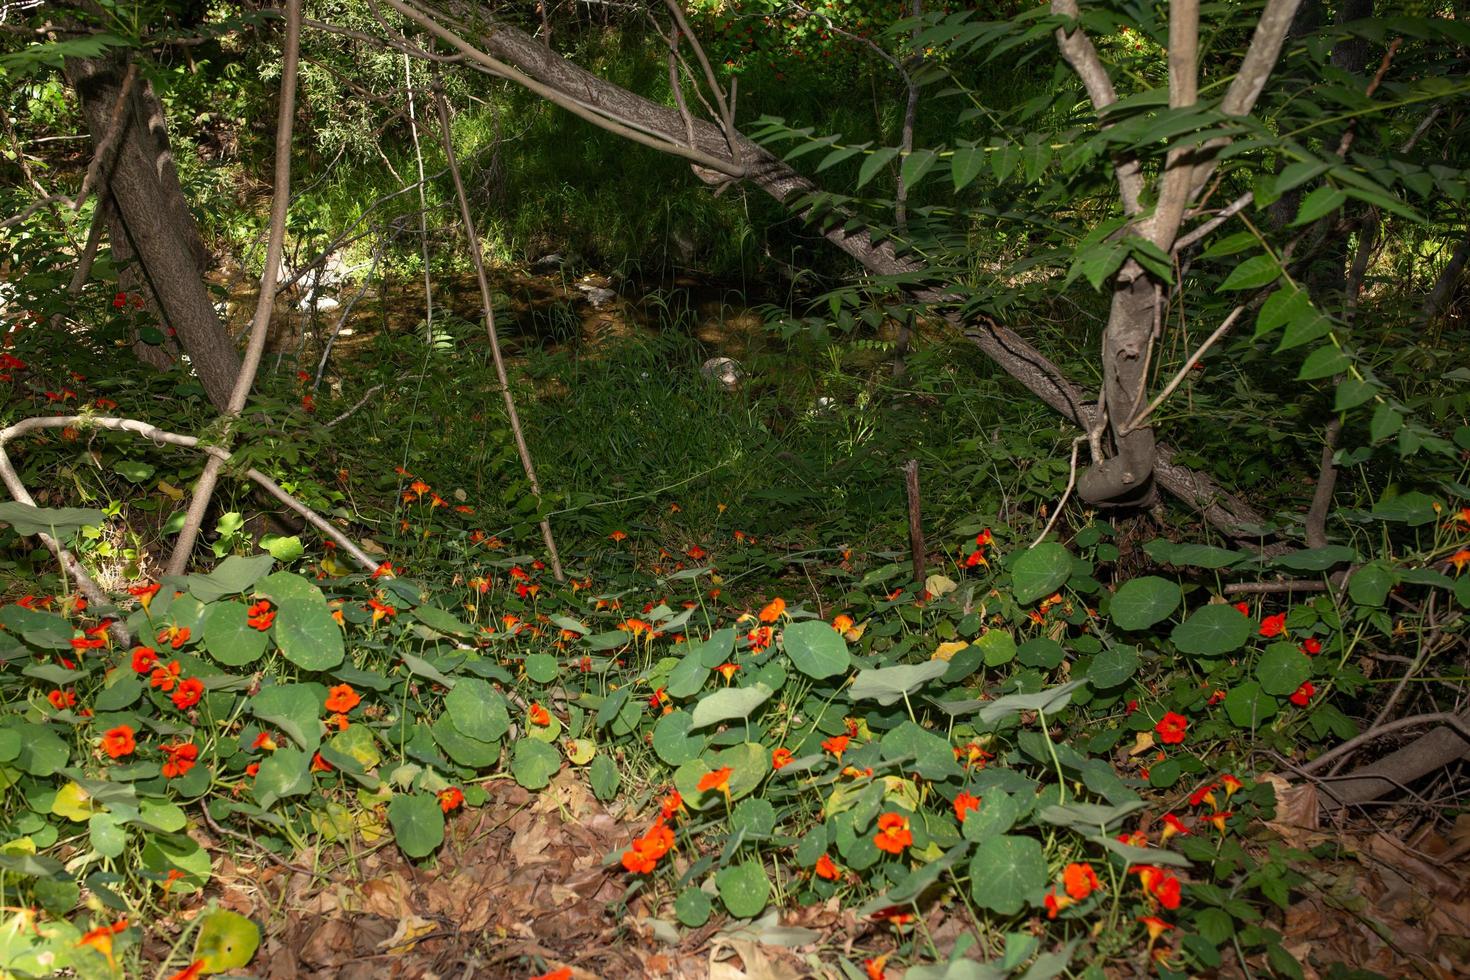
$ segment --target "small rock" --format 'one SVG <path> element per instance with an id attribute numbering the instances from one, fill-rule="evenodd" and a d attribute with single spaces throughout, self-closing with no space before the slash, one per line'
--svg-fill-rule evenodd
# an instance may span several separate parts
<path id="1" fill-rule="evenodd" d="M 732 392 L 738 389 L 744 378 L 744 372 L 739 363 L 732 358 L 720 356 L 708 359 L 701 367 L 701 374 L 709 381 L 720 386 L 723 390 Z"/>
<path id="2" fill-rule="evenodd" d="M 576 288 L 582 292 L 590 304 L 595 308 L 600 308 L 616 299 L 618 294 L 610 289 L 579 283 Z"/>

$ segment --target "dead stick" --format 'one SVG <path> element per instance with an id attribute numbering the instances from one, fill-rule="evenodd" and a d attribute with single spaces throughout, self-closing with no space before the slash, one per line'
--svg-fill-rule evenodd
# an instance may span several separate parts
<path id="1" fill-rule="evenodd" d="M 926 580 L 925 545 L 921 517 L 921 503 L 918 464 L 918 460 L 910 459 L 904 465 L 903 470 L 907 495 L 909 530 L 914 579 L 922 587 Z"/>
<path id="2" fill-rule="evenodd" d="M 457 195 L 461 220 L 467 240 L 469 253 L 476 272 L 492 355 L 508 418 L 524 471 L 534 497 L 540 502 L 541 490 L 513 397 L 496 330 L 491 292 L 484 266 L 483 256 L 453 147 L 451 125 L 446 101 L 436 80 L 433 89 L 447 163 Z M 554 576 L 558 582 L 564 582 L 565 578 L 548 518 L 541 518 L 540 529 L 549 555 Z"/>

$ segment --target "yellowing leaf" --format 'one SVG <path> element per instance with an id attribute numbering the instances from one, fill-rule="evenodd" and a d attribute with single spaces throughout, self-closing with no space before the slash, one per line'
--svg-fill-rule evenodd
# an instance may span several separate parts
<path id="1" fill-rule="evenodd" d="M 866 629 L 867 622 L 855 624 L 855 625 L 843 633 L 844 638 L 849 642 L 858 642 Z"/>
<path id="2" fill-rule="evenodd" d="M 390 955 L 402 955 L 414 950 L 417 938 L 438 930 L 438 925 L 434 922 L 412 914 L 400 920 L 397 928 L 392 936 L 379 944 L 379 948 L 384 949 Z"/>
<path id="3" fill-rule="evenodd" d="M 51 812 L 74 822 L 85 822 L 100 809 L 87 792 L 73 780 L 61 788 L 57 793 L 52 803 Z"/>
<path id="4" fill-rule="evenodd" d="M 970 646 L 969 642 L 961 641 L 952 641 L 940 644 L 931 656 L 930 660 L 938 660 L 949 661 L 958 652 Z"/>
<path id="5" fill-rule="evenodd" d="M 203 973 L 212 974 L 240 969 L 249 963 L 258 948 L 260 937 L 259 927 L 250 919 L 227 909 L 214 909 L 204 914 L 196 943 L 193 960 L 204 960 Z"/>
<path id="6" fill-rule="evenodd" d="M 166 481 L 160 480 L 157 485 L 157 489 L 174 501 L 181 501 L 185 495 L 184 491 L 178 488 L 173 486 Z"/>
<path id="7" fill-rule="evenodd" d="M 1142 731 L 1136 733 L 1133 747 L 1129 751 L 1129 756 L 1136 756 L 1146 752 L 1153 748 L 1155 744 L 1153 733 L 1149 731 Z"/>
<path id="8" fill-rule="evenodd" d="M 575 765 L 581 766 L 590 763 L 596 754 L 596 745 L 589 739 L 570 739 L 565 744 L 566 751 L 570 761 Z"/>
<path id="9" fill-rule="evenodd" d="M 941 574 L 929 575 L 925 582 L 925 588 L 933 597 L 940 597 L 952 592 L 958 587 L 955 581 Z"/>

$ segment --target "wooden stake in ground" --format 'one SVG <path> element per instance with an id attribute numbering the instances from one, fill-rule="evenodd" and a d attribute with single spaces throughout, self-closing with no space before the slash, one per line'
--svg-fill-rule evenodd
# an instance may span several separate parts
<path id="1" fill-rule="evenodd" d="M 907 495 L 909 530 L 914 580 L 922 587 L 926 581 L 925 545 L 921 519 L 921 503 L 917 460 L 910 459 L 905 463 L 903 469 Z"/>
<path id="2" fill-rule="evenodd" d="M 453 148 L 449 112 L 441 91 L 436 85 L 433 92 L 441 127 L 442 141 L 448 166 L 456 191 L 469 252 L 476 272 L 492 355 L 509 422 L 532 494 L 540 501 L 541 490 L 515 404 L 498 340 L 491 295 L 481 249 Z M 548 518 L 542 518 L 540 526 L 554 576 L 558 582 L 564 582 L 565 578 Z"/>

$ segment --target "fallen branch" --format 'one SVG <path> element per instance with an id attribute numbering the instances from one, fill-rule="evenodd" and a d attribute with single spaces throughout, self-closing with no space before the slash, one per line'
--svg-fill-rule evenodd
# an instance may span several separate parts
<path id="1" fill-rule="evenodd" d="M 1457 732 L 1470 743 L 1470 721 L 1450 712 L 1435 712 L 1411 716 L 1381 723 L 1335 747 L 1312 760 L 1301 767 L 1302 772 L 1310 774 L 1324 768 L 1334 760 L 1386 735 L 1401 730 L 1435 724 L 1448 726 Z"/>

